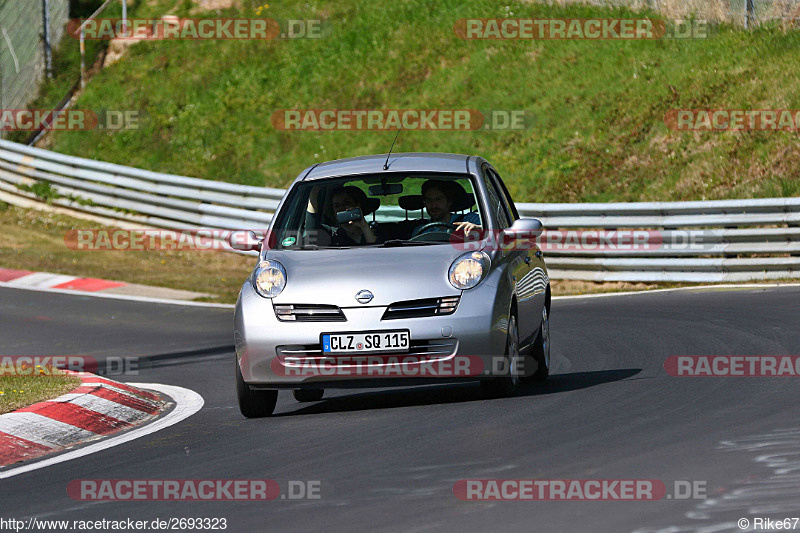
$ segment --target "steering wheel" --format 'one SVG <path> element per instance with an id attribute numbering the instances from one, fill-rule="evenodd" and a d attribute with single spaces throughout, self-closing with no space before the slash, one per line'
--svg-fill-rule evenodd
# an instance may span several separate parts
<path id="1" fill-rule="evenodd" d="M 410 240 L 415 240 L 419 237 L 426 234 L 433 233 L 445 233 L 449 235 L 453 232 L 454 228 L 450 223 L 442 222 L 431 222 L 417 228 L 413 231 L 412 236 Z M 427 232 L 427 230 L 435 227 L 442 228 L 440 231 L 432 232 Z"/>

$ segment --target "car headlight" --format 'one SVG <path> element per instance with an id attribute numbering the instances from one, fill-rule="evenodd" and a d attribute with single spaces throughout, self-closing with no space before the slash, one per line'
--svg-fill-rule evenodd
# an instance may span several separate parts
<path id="1" fill-rule="evenodd" d="M 450 267 L 448 277 L 451 284 L 458 289 L 469 289 L 475 287 L 488 273 L 490 265 L 490 259 L 486 253 L 476 251 L 466 253 L 460 256 L 454 261 Z"/>
<path id="2" fill-rule="evenodd" d="M 259 295 L 266 298 L 273 298 L 282 292 L 285 287 L 287 279 L 286 271 L 283 265 L 277 261 L 273 260 L 264 260 L 259 263 L 256 268 L 253 275 L 253 284 L 254 288 Z"/>

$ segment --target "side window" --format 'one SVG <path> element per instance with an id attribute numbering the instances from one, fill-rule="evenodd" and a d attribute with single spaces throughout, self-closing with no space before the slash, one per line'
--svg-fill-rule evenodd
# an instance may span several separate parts
<path id="1" fill-rule="evenodd" d="M 488 168 L 484 167 L 482 175 L 485 187 L 488 195 L 487 198 L 489 204 L 489 208 L 494 217 L 497 221 L 498 225 L 498 229 L 504 229 L 510 227 L 511 223 L 506 207 L 501 199 L 501 194 L 497 189 L 494 182 L 489 174 Z"/>
<path id="2" fill-rule="evenodd" d="M 492 169 L 487 169 L 496 184 L 502 200 L 512 223 L 519 218 L 516 208 L 503 182 L 497 173 Z"/>

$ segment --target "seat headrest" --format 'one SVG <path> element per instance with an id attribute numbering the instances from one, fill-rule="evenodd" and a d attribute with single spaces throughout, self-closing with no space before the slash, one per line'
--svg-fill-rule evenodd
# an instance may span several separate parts
<path id="1" fill-rule="evenodd" d="M 375 212 L 379 209 L 380 205 L 380 199 L 376 198 L 366 198 L 365 203 L 367 207 L 363 214 L 363 215 L 367 215 Z"/>
<path id="2" fill-rule="evenodd" d="M 398 202 L 401 208 L 405 210 L 410 211 L 420 210 L 424 208 L 424 203 L 421 195 L 407 195 L 399 198 Z"/>
<path id="3" fill-rule="evenodd" d="M 451 182 L 451 186 L 453 201 L 451 205 L 451 211 L 461 211 L 468 210 L 475 205 L 474 195 L 466 193 L 465 189 L 457 182 Z"/>

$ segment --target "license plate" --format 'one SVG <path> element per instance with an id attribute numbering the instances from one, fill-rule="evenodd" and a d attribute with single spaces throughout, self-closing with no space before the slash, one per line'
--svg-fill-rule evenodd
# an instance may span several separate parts
<path id="1" fill-rule="evenodd" d="M 322 345 L 324 353 L 367 353 L 408 350 L 410 343 L 410 335 L 408 330 L 400 330 L 396 331 L 382 331 L 361 333 L 322 334 Z"/>

